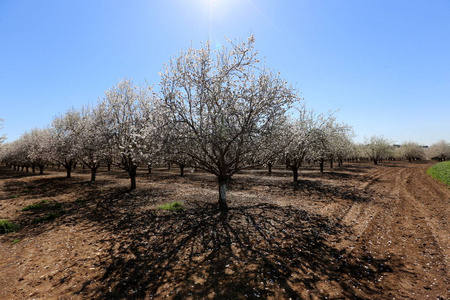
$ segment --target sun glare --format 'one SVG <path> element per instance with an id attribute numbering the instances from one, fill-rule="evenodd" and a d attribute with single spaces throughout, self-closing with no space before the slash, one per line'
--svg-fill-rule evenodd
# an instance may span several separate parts
<path id="1" fill-rule="evenodd" d="M 234 0 L 201 0 L 201 5 L 206 8 L 207 8 L 210 13 L 219 14 L 224 14 L 228 12 L 236 1 Z"/>

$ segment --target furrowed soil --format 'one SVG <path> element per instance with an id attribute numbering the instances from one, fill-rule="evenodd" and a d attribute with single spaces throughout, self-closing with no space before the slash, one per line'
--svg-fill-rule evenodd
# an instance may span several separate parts
<path id="1" fill-rule="evenodd" d="M 0 299 L 356 299 L 449 299 L 450 258 L 449 217 L 450 189 L 426 175 L 426 171 L 433 163 L 384 162 L 377 166 L 366 163 L 354 163 L 320 174 L 315 167 L 302 170 L 297 183 L 293 185 L 291 174 L 279 166 L 270 177 L 263 169 L 246 171 L 234 177 L 229 189 L 230 208 L 228 212 L 219 212 L 216 207 L 218 189 L 214 176 L 200 172 L 186 172 L 185 178 L 178 176 L 177 170 L 155 169 L 153 174 L 139 173 L 138 189 L 129 192 L 127 175 L 117 171 L 98 173 L 96 182 L 89 182 L 89 172 L 77 169 L 69 180 L 64 178 L 65 174 L 56 170 L 47 171 L 45 175 L 34 175 L 0 166 L 0 219 L 7 219 L 20 225 L 20 231 L 0 235 Z M 180 200 L 186 208 L 182 213 L 158 210 L 158 205 Z M 21 211 L 29 204 L 39 204 L 32 209 Z"/>

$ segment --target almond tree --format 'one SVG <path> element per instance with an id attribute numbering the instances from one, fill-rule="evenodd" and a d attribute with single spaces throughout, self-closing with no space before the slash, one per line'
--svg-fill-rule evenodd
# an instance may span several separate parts
<path id="1" fill-rule="evenodd" d="M 36 165 L 39 169 L 39 174 L 42 175 L 43 173 L 45 164 L 51 161 L 50 152 L 51 154 L 50 144 L 51 138 L 49 129 L 40 129 L 36 128 L 25 134 L 24 138 L 26 141 L 28 158 L 31 163 L 33 172 L 35 172 Z"/>
<path id="2" fill-rule="evenodd" d="M 2 145 L 2 149 L 1 158 L 2 161 L 10 166 L 14 167 L 14 170 L 20 171 L 20 167 L 22 166 L 22 171 L 27 160 L 26 149 L 24 146 L 24 140 L 20 138 L 19 139 L 9 143 Z"/>
<path id="3" fill-rule="evenodd" d="M 370 139 L 365 141 L 365 146 L 364 148 L 366 153 L 369 157 L 374 163 L 376 166 L 380 160 L 386 157 L 392 155 L 393 151 L 392 143 L 388 140 L 381 136 L 377 136 L 373 135 Z"/>
<path id="4" fill-rule="evenodd" d="M 322 130 L 322 129 L 327 123 L 331 116 L 326 116 L 322 114 L 317 115 L 312 111 L 307 110 L 305 106 L 303 106 L 297 110 L 297 114 L 296 119 L 292 120 L 287 131 L 288 133 L 286 137 L 289 141 L 288 145 L 285 149 L 286 166 L 293 172 L 293 180 L 295 183 L 298 179 L 298 171 L 308 156 L 311 157 L 316 150 L 312 149 L 316 146 L 318 136 L 317 132 Z"/>
<path id="5" fill-rule="evenodd" d="M 10 168 L 13 166 L 12 157 L 12 147 L 11 143 L 6 143 L 0 146 L 0 161 L 6 165 L 4 166 L 9 166 Z"/>
<path id="6" fill-rule="evenodd" d="M 68 178 L 71 178 L 71 173 L 77 158 L 77 146 L 79 138 L 79 131 L 77 130 L 80 120 L 80 112 L 74 109 L 71 109 L 64 114 L 57 117 L 53 120 L 50 130 L 51 137 L 50 138 L 50 150 L 52 160 L 64 166 Z"/>
<path id="7" fill-rule="evenodd" d="M 10 147 L 9 143 L 4 143 L 6 144 L 0 145 L 0 162 L 7 166 L 11 167 L 12 166 L 9 158 L 10 156 Z"/>
<path id="8" fill-rule="evenodd" d="M 101 125 L 101 116 L 99 108 L 83 107 L 80 112 L 80 119 L 76 128 L 78 138 L 77 141 L 77 159 L 85 166 L 91 170 L 91 181 L 95 181 L 96 177 L 96 174 L 101 162 L 106 156 L 108 152 L 107 143 L 107 137 L 103 133 Z"/>
<path id="9" fill-rule="evenodd" d="M 158 97 L 148 88 L 139 88 L 133 85 L 131 80 L 125 79 L 116 86 L 105 92 L 105 96 L 98 107 L 101 118 L 101 126 L 105 140 L 108 141 L 108 146 L 113 152 L 117 153 L 117 157 L 113 162 L 115 165 L 124 170 L 129 174 L 131 182 L 130 189 L 136 189 L 136 180 L 137 170 L 140 165 L 151 160 L 153 156 L 157 155 L 162 145 L 162 135 L 164 134 L 162 120 L 162 111 L 158 104 Z"/>
<path id="10" fill-rule="evenodd" d="M 434 159 L 439 159 L 437 160 L 443 161 L 450 160 L 450 143 L 443 140 L 440 140 L 440 141 L 432 145 L 431 146 L 428 150 L 429 156 Z"/>
<path id="11" fill-rule="evenodd" d="M 338 165 L 341 166 L 345 158 L 353 152 L 353 143 L 352 139 L 354 134 L 352 127 L 344 123 L 335 123 L 333 119 L 327 128 L 327 143 L 326 143 L 328 154 L 328 159 L 330 163 L 330 167 L 332 170 L 334 161 L 338 160 Z M 323 173 L 323 165 L 321 170 Z"/>
<path id="12" fill-rule="evenodd" d="M 226 193 L 228 180 L 237 172 L 245 168 L 264 164 L 267 160 L 267 156 L 274 142 L 276 129 L 286 122 L 286 112 L 297 98 L 295 91 L 284 81 L 265 67 L 258 64 L 257 53 L 253 48 L 254 40 L 251 36 L 247 42 L 236 44 L 230 43 L 231 49 L 212 50 L 208 41 L 197 51 L 191 47 L 167 64 L 161 76 L 161 90 L 171 124 L 183 123 L 183 126 L 172 126 L 171 137 L 187 147 L 179 151 L 191 158 L 192 162 L 202 169 L 217 176 L 219 187 L 219 208 L 225 211 L 228 207 Z"/>
<path id="13" fill-rule="evenodd" d="M 312 149 L 310 156 L 314 161 L 318 161 L 320 166 L 320 172 L 323 173 L 324 169 L 324 164 L 327 159 L 330 163 L 330 168 L 333 168 L 334 159 L 339 159 L 340 154 L 342 156 L 344 152 L 344 147 L 347 146 L 347 141 L 352 137 L 352 128 L 344 123 L 337 123 L 335 117 L 329 116 L 321 127 L 315 128 L 313 129 L 312 138 L 313 142 Z"/>
<path id="14" fill-rule="evenodd" d="M 349 132 L 345 132 L 336 139 L 335 142 L 334 152 L 338 161 L 338 166 L 340 167 L 342 166 L 345 159 L 349 159 L 354 157 L 352 156 L 357 152 L 356 147 L 356 146 L 353 141 L 353 139 L 354 135 L 352 130 L 347 131 Z"/>
<path id="15" fill-rule="evenodd" d="M 401 156 L 411 162 L 415 160 L 423 159 L 425 156 L 425 152 L 422 146 L 414 142 L 406 142 L 402 144 L 400 148 Z"/>
<path id="16" fill-rule="evenodd" d="M 12 143 L 14 145 L 13 149 L 16 162 L 16 164 L 20 166 L 21 167 L 21 171 L 24 171 L 25 168 L 27 173 L 29 171 L 29 167 L 31 163 L 28 157 L 28 156 L 26 140 L 23 135 L 22 137 Z"/>
<path id="17" fill-rule="evenodd" d="M 5 141 L 6 137 L 5 135 L 0 135 L 0 145 Z M 2 119 L 0 119 L 0 130 L 3 129 L 3 124 L 4 120 Z"/>

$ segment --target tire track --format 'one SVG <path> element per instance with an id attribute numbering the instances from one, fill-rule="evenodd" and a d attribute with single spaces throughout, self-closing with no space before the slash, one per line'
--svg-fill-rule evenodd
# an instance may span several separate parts
<path id="1" fill-rule="evenodd" d="M 418 215 L 421 215 L 420 219 L 426 226 L 430 230 L 430 234 L 436 244 L 446 266 L 447 275 L 449 275 L 450 264 L 449 260 L 450 256 L 449 231 L 448 221 L 447 218 L 449 214 L 449 204 L 440 207 L 440 212 L 430 210 L 429 205 L 424 204 L 421 200 L 426 199 L 426 200 L 435 202 L 434 199 L 446 199 L 450 200 L 450 193 L 443 193 L 438 187 L 433 194 L 432 189 L 427 189 L 427 196 L 422 195 L 424 190 L 420 188 L 424 181 L 430 185 L 434 185 L 434 182 L 430 182 L 429 178 L 423 177 L 418 180 L 417 176 L 410 171 L 405 179 L 404 189 L 401 192 L 401 197 L 407 200 L 415 209 Z M 419 170 L 422 172 L 416 172 L 419 174 L 424 174 L 427 170 Z M 420 191 L 420 195 L 417 194 L 418 190 Z"/>
<path id="2" fill-rule="evenodd" d="M 398 263 L 395 269 L 383 279 L 385 288 L 390 287 L 389 293 L 392 297 L 405 298 L 425 299 L 431 296 L 440 299 L 447 299 L 449 283 L 449 267 L 448 258 L 449 244 L 447 219 L 448 215 L 448 204 L 450 197 L 450 191 L 430 180 L 425 173 L 427 165 L 412 165 L 403 167 L 382 166 L 374 175 L 367 177 L 367 182 L 361 185 L 362 189 L 373 191 L 378 195 L 374 201 L 364 207 L 359 203 L 352 206 L 344 219 L 349 224 L 354 223 L 355 244 L 350 247 L 349 251 L 365 251 L 378 258 L 387 258 Z"/>

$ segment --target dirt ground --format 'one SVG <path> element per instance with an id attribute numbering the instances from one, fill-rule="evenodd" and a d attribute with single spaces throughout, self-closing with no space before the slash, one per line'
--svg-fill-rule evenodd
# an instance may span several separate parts
<path id="1" fill-rule="evenodd" d="M 314 168 L 303 170 L 294 186 L 290 173 L 279 166 L 271 177 L 263 170 L 250 170 L 234 176 L 229 192 L 230 210 L 222 214 L 216 209 L 217 185 L 213 176 L 199 172 L 186 172 L 186 177 L 179 177 L 176 170 L 155 169 L 153 174 L 139 174 L 137 190 L 130 192 L 126 175 L 118 171 L 98 173 L 97 182 L 89 183 L 89 173 L 77 170 L 71 179 L 64 178 L 64 173 L 53 169 L 40 176 L 0 167 L 0 219 L 7 219 L 21 225 L 20 231 L 0 235 L 0 299 L 450 299 L 450 229 L 448 221 L 450 206 L 450 189 L 428 177 L 426 171 L 433 163 L 384 162 L 377 166 L 366 163 L 352 163 L 321 174 Z M 180 200 L 188 209 L 180 213 L 158 210 L 157 205 Z M 41 208 L 22 211 L 25 206 L 41 202 Z"/>

